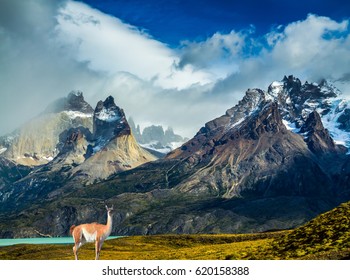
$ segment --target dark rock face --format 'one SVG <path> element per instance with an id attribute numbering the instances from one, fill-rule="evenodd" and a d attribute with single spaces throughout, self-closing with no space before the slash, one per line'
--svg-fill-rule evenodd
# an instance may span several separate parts
<path id="1" fill-rule="evenodd" d="M 92 132 L 91 134 L 90 130 L 84 127 L 78 127 L 76 128 L 72 128 L 65 131 L 60 134 L 59 139 L 59 143 L 57 147 L 57 148 L 60 152 L 59 155 L 66 153 L 73 150 L 77 145 L 78 141 L 84 138 L 88 141 L 92 141 L 93 139 Z"/>
<path id="2" fill-rule="evenodd" d="M 143 138 L 144 143 L 148 143 L 153 141 L 157 141 L 157 139 L 160 139 L 160 142 L 164 142 L 164 131 L 162 126 L 157 126 L 154 125 L 144 128 L 142 135 L 142 140 Z"/>
<path id="3" fill-rule="evenodd" d="M 114 97 L 110 96 L 104 101 L 100 101 L 98 102 L 94 112 L 93 122 L 94 128 L 93 134 L 95 139 L 102 139 L 107 141 L 119 135 L 130 135 L 130 127 L 127 121 L 123 110 L 117 106 L 114 102 Z"/>
<path id="4" fill-rule="evenodd" d="M 333 140 L 330 136 L 328 130 L 325 129 L 322 123 L 321 119 L 319 115 L 316 111 L 313 111 L 308 117 L 303 126 L 301 127 L 300 132 L 306 135 L 305 140 L 309 148 L 312 152 L 316 154 L 333 153 L 345 153 L 347 150 L 336 145 Z"/>
<path id="5" fill-rule="evenodd" d="M 261 109 L 257 110 L 239 124 L 223 128 L 217 127 L 213 130 L 204 129 L 204 133 L 199 133 L 180 149 L 171 154 L 169 158 L 178 158 L 185 164 L 191 166 L 191 176 L 178 187 L 183 191 L 195 193 L 211 193 L 216 191 L 226 198 L 239 197 L 253 198 L 262 197 L 272 197 L 282 195 L 302 195 L 306 196 L 323 195 L 330 191 L 328 175 L 324 172 L 317 159 L 313 157 L 302 137 L 287 130 L 284 125 L 276 102 L 264 102 L 260 104 Z M 192 161 L 194 153 L 196 159 Z M 224 116 L 224 120 L 228 118 Z M 217 119 L 216 123 L 220 123 Z"/>
<path id="6" fill-rule="evenodd" d="M 28 175 L 32 169 L 31 167 L 24 166 L 15 164 L 15 163 L 5 158 L 0 156 L 0 193 L 1 193 L 1 189 L 16 181 L 21 179 Z M 0 202 L 1 200 L 1 194 L 0 195 Z"/>
<path id="7" fill-rule="evenodd" d="M 153 126 L 145 127 L 141 135 L 140 143 L 146 143 L 157 142 L 161 145 L 163 146 L 168 144 L 172 142 L 178 142 L 183 141 L 183 139 L 180 135 L 176 135 L 171 127 L 164 131 L 163 126 L 158 126 L 152 125 Z"/>

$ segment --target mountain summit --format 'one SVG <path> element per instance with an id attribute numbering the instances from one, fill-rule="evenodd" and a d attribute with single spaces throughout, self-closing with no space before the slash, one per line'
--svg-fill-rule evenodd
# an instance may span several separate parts
<path id="1" fill-rule="evenodd" d="M 93 109 L 85 100 L 83 94 L 83 92 L 79 91 L 71 91 L 68 95 L 68 96 L 57 100 L 50 104 L 46 109 L 44 113 L 58 113 L 63 111 L 74 112 L 79 112 L 87 114 L 92 114 L 94 110 Z"/>
<path id="2" fill-rule="evenodd" d="M 130 134 L 131 132 L 130 127 L 127 121 L 125 116 L 124 111 L 117 106 L 116 105 L 112 96 L 108 96 L 105 101 L 99 101 L 94 111 L 94 115 L 93 119 L 94 129 L 93 133 L 95 138 L 99 141 L 107 141 L 116 136 L 124 134 Z"/>

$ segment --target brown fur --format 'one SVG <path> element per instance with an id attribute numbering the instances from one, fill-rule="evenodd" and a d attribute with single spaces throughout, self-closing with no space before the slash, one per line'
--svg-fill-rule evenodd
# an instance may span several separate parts
<path id="1" fill-rule="evenodd" d="M 76 226 L 74 225 L 73 224 L 70 228 L 70 235 L 73 235 L 73 231 Z"/>

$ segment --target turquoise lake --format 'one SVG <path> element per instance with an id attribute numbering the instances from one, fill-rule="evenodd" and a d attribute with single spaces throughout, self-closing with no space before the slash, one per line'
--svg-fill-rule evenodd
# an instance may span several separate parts
<path id="1" fill-rule="evenodd" d="M 73 244 L 74 242 L 72 237 L 55 237 L 51 238 L 49 237 L 47 238 L 28 238 L 4 239 L 0 239 L 0 247 L 3 246 L 9 246 L 19 244 Z M 107 240 L 111 239 L 120 238 L 120 236 L 111 236 L 107 238 Z"/>

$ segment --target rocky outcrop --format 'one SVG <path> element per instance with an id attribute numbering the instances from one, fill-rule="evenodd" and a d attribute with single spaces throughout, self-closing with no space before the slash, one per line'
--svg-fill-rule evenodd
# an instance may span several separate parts
<path id="1" fill-rule="evenodd" d="M 98 102 L 94 112 L 93 123 L 93 137 L 99 141 L 108 141 L 114 137 L 120 135 L 127 135 L 131 133 L 130 127 L 127 121 L 123 110 L 118 107 L 114 102 L 114 97 L 110 96 L 104 101 L 100 101 Z"/>
<path id="2" fill-rule="evenodd" d="M 74 176 L 84 177 L 84 180 L 89 184 L 105 179 L 119 172 L 132 169 L 147 162 L 156 160 L 156 158 L 151 154 L 138 145 L 133 135 L 129 134 L 130 135 L 121 135 L 114 138 L 100 150 L 96 152 L 83 163 L 74 169 Z"/>
<path id="3" fill-rule="evenodd" d="M 84 177 L 90 184 L 98 180 L 105 179 L 116 173 L 134 168 L 147 162 L 155 160 L 157 158 L 139 146 L 131 132 L 130 126 L 127 121 L 123 110 L 116 105 L 112 96 L 109 96 L 104 102 L 99 101 L 94 112 L 94 128 L 93 132 L 94 144 L 87 146 L 86 161 L 74 170 L 74 174 Z"/>

